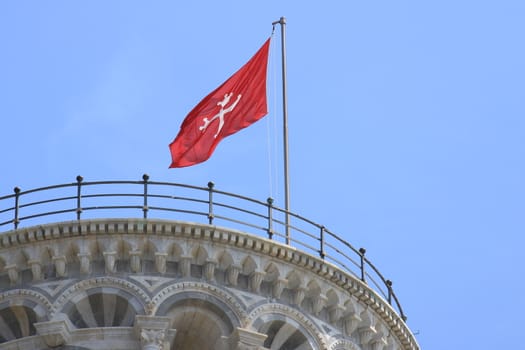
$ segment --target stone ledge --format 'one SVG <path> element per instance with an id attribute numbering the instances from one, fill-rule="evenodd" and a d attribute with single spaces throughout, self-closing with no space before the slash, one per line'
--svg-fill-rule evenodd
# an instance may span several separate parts
<path id="1" fill-rule="evenodd" d="M 113 250 L 118 241 L 141 245 L 132 241 L 139 236 L 142 241 L 180 238 L 184 242 L 204 242 L 209 249 L 231 247 L 232 251 L 249 251 L 249 255 L 260 254 L 259 259 L 263 257 L 279 261 L 290 269 L 303 269 L 316 276 L 325 285 L 327 280 L 334 287 L 346 291 L 374 310 L 387 325 L 397 325 L 392 328 L 406 349 L 415 349 L 415 342 L 410 331 L 388 303 L 356 277 L 319 258 L 282 243 L 239 231 L 214 226 L 185 222 L 163 220 L 121 219 L 99 219 L 67 222 L 43 225 L 6 232 L 2 236 L 0 254 L 7 266 L 12 266 L 7 256 L 15 249 L 24 249 L 30 246 L 33 248 L 43 244 L 51 251 L 61 251 L 70 242 L 84 242 L 81 246 L 88 246 L 88 243 L 101 244 L 103 238 L 108 246 L 102 250 L 106 266 L 112 259 L 123 260 L 129 253 Z M 77 254 L 89 259 L 95 254 L 88 251 L 82 251 Z M 322 294 L 317 301 L 322 311 L 326 301 Z M 17 266 L 18 270 L 12 271 L 11 276 L 18 276 L 18 271 L 28 267 Z M 105 269 L 108 274 L 118 274 L 111 264 L 111 269 Z M 140 252 L 145 250 L 138 246 L 133 248 L 135 252 Z M 28 257 L 35 261 L 42 257 L 37 255 Z M 209 260 L 211 268 L 216 267 L 217 263 Z M 137 258 L 147 259 L 136 253 Z M 187 251 L 188 256 L 192 258 L 191 251 Z M 60 259 L 52 259 L 58 263 Z M 157 269 L 161 275 L 162 270 Z M 18 280 L 12 282 L 16 285 Z M 89 270 L 84 267 L 84 272 Z"/>

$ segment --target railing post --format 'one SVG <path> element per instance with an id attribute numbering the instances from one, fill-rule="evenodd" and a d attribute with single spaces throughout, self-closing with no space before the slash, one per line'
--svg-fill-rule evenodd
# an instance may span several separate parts
<path id="1" fill-rule="evenodd" d="M 274 199 L 270 197 L 267 198 L 268 208 L 268 226 L 267 231 L 269 239 L 271 240 L 273 237 L 274 232 L 273 231 L 273 212 L 272 207 Z"/>
<path id="2" fill-rule="evenodd" d="M 393 284 L 391 280 L 386 280 L 386 283 L 385 281 L 388 291 L 388 302 L 391 306 L 392 302 L 392 284 Z"/>
<path id="3" fill-rule="evenodd" d="M 290 245 L 291 244 L 291 240 L 290 227 L 291 226 L 290 221 L 290 213 L 287 208 L 286 210 L 285 208 L 285 228 L 286 236 L 285 241 L 286 245 Z"/>
<path id="4" fill-rule="evenodd" d="M 361 264 L 360 269 L 361 267 L 361 280 L 366 283 L 365 274 L 365 257 L 366 249 L 364 248 L 360 248 L 359 250 L 360 256 L 360 260 Z"/>
<path id="5" fill-rule="evenodd" d="M 76 207 L 77 220 L 80 220 L 81 218 L 82 209 L 81 206 L 81 184 L 83 180 L 83 177 L 79 175 L 76 177 L 77 183 L 77 209 Z"/>
<path id="6" fill-rule="evenodd" d="M 322 226 L 320 228 L 320 249 L 319 253 L 321 258 L 323 259 L 325 258 L 324 243 L 324 234 L 325 228 L 326 227 Z"/>
<path id="7" fill-rule="evenodd" d="M 208 181 L 209 200 L 208 221 L 209 219 L 209 221 L 210 226 L 213 222 L 214 215 L 213 212 L 213 193 L 214 183 L 210 181 L 209 183 Z"/>
<path id="8" fill-rule="evenodd" d="M 143 195 L 144 199 L 143 204 L 143 218 L 146 219 L 147 219 L 148 207 L 148 185 L 149 175 L 147 174 L 143 174 L 142 179 L 143 179 L 144 189 Z"/>
<path id="9" fill-rule="evenodd" d="M 16 187 L 14 188 L 15 198 L 15 215 L 13 223 L 14 223 L 14 229 L 16 230 L 18 226 L 19 222 L 19 195 L 21 191 L 22 190 L 18 187 Z"/>

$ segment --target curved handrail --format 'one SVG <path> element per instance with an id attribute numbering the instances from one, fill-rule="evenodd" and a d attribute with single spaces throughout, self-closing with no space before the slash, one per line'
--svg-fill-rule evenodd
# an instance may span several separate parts
<path id="1" fill-rule="evenodd" d="M 70 215 L 75 212 L 77 221 L 96 210 L 98 216 L 102 211 L 129 210 L 136 211 L 141 209 L 143 218 L 147 219 L 150 211 L 155 211 L 157 216 L 178 214 L 184 217 L 205 217 L 211 225 L 218 219 L 240 228 L 249 228 L 265 232 L 269 239 L 275 239 L 295 245 L 299 249 L 318 254 L 320 258 L 334 264 L 355 276 L 381 294 L 398 312 L 401 318 L 406 322 L 406 317 L 392 287 L 392 282 L 386 279 L 366 257 L 364 248 L 357 249 L 324 226 L 296 214 L 273 205 L 273 199 L 269 198 L 265 202 L 240 195 L 215 189 L 212 181 L 205 187 L 167 182 L 149 181 L 149 176 L 144 174 L 141 181 L 100 181 L 84 182 L 82 176 L 77 176 L 76 182 L 37 188 L 24 191 L 15 186 L 13 194 L 0 197 L 0 234 L 9 225 L 13 225 L 13 229 L 17 230 L 21 222 L 42 223 L 34 221 L 41 217 Z M 125 190 L 117 193 L 100 191 L 105 186 L 111 186 L 112 190 L 117 188 Z M 141 186 L 141 192 L 136 192 L 136 186 Z M 71 194 L 71 188 L 75 190 L 76 194 Z M 131 186 L 135 191 L 126 189 Z"/>

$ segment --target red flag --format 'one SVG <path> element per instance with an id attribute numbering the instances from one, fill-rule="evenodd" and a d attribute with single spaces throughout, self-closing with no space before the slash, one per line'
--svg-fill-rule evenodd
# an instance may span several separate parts
<path id="1" fill-rule="evenodd" d="M 248 126 L 257 121 L 267 114 L 266 89 L 266 76 L 270 37 L 248 62 L 226 81 L 202 100 L 186 117 L 181 125 L 179 133 L 173 142 L 169 145 L 172 158 L 171 168 L 184 167 L 203 162 L 209 158 L 220 141 L 224 138 Z"/>

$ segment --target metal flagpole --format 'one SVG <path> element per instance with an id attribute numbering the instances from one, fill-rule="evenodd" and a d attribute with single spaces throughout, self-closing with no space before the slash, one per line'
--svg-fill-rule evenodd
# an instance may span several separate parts
<path id="1" fill-rule="evenodd" d="M 286 72 L 286 54 L 285 33 L 286 21 L 285 17 L 281 17 L 280 20 L 272 23 L 273 25 L 280 24 L 281 26 L 281 38 L 282 60 L 282 80 L 283 102 L 283 141 L 284 163 L 284 185 L 285 207 L 286 212 L 285 216 L 286 244 L 290 244 L 290 217 L 289 212 L 290 208 L 289 189 L 288 157 L 288 129 L 287 106 Z"/>

